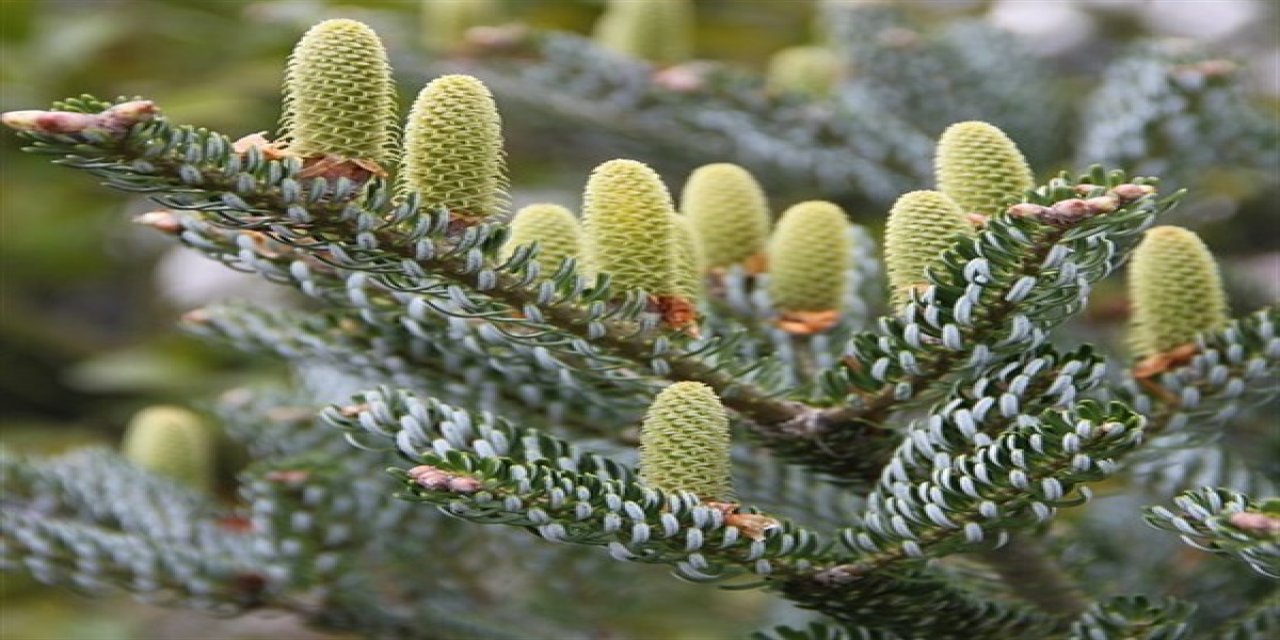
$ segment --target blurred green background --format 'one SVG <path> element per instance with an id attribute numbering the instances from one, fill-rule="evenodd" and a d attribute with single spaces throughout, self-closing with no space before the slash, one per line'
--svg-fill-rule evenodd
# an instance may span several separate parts
<path id="1" fill-rule="evenodd" d="M 126 222 L 151 208 L 145 200 L 105 191 L 86 175 L 58 170 L 43 157 L 22 154 L 15 136 L 0 133 L 0 419 L 3 443 L 24 450 L 52 451 L 92 442 L 115 442 L 128 416 L 142 406 L 162 402 L 191 405 L 237 385 L 265 384 L 284 376 L 276 364 L 227 353 L 176 333 L 171 327 L 183 311 L 220 297 L 243 293 L 265 304 L 286 303 L 288 293 L 217 271 L 205 260 L 175 251 L 170 240 Z M 283 63 L 294 41 L 309 25 L 332 16 L 365 20 L 383 34 L 397 61 L 418 57 L 416 1 L 81 0 L 2 0 L 0 8 L 0 110 L 44 108 L 54 100 L 87 92 L 103 97 L 139 95 L 155 100 L 174 121 L 201 125 L 235 136 L 274 128 Z M 286 619 L 264 617 L 216 624 L 194 615 L 131 604 L 126 599 L 92 600 L 36 589 L 4 573 L 0 635 L 15 640 L 46 638 L 206 638 L 305 637 Z M 769 52 L 809 40 L 813 5 L 806 0 L 698 0 L 698 55 L 761 69 Z M 1031 27 L 1058 25 L 1058 37 L 1081 16 L 1089 21 L 1086 35 L 1050 53 L 1067 65 L 1084 69 L 1106 49 L 1092 46 L 1172 28 L 1150 17 L 1141 3 L 1062 0 L 1038 4 L 1057 17 L 1017 18 L 1015 2 L 955 2 L 911 3 L 930 20 L 944 20 L 957 13 L 986 14 L 1037 37 Z M 1280 275 L 1275 250 L 1276 202 L 1267 202 L 1228 233 L 1209 232 L 1216 251 L 1245 266 L 1256 286 Z M 1264 95 L 1280 84 L 1280 43 L 1275 42 L 1273 3 L 1222 1 L 1252 8 L 1260 18 L 1212 38 L 1254 48 L 1260 70 L 1254 79 Z M 522 142 L 522 131 L 507 129 L 513 173 L 520 188 L 580 183 L 590 163 L 547 166 L 536 148 Z M 599 1 L 513 0 L 506 5 L 512 16 L 537 26 L 586 31 L 601 8 Z M 401 87 L 406 103 L 417 87 Z M 565 191 L 564 203 L 574 205 L 577 196 Z"/>

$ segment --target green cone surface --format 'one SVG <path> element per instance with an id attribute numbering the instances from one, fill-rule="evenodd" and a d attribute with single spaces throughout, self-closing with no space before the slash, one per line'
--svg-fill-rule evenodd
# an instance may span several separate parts
<path id="1" fill-rule="evenodd" d="M 445 208 L 459 216 L 472 219 L 483 218 L 499 212 L 505 204 L 507 182 L 500 117 L 491 93 L 480 80 L 468 75 L 445 75 L 432 81 L 418 94 L 407 121 L 400 178 L 402 192 L 411 191 L 419 194 L 421 204 L 430 209 Z"/>
<path id="2" fill-rule="evenodd" d="M 938 260 L 942 252 L 951 246 L 959 235 L 973 235 L 973 227 L 968 223 L 962 210 L 951 198 L 938 191 L 916 191 L 901 195 L 891 210 L 886 224 L 885 241 L 885 260 L 894 308 L 900 308 L 909 302 L 911 290 L 917 285 L 927 283 L 925 268 Z"/>
<path id="3" fill-rule="evenodd" d="M 839 75 L 839 60 L 835 53 L 827 47 L 817 46 L 797 46 L 780 50 L 770 58 L 766 78 L 766 86 L 771 90 L 777 92 L 796 92 L 819 96 L 829 95 L 837 83 Z"/>
<path id="4" fill-rule="evenodd" d="M 668 190 L 654 171 L 642 163 L 630 160 L 613 160 L 600 165 L 592 173 L 584 191 L 583 220 L 587 252 L 586 257 L 591 273 L 611 273 L 614 290 L 620 294 L 631 289 L 643 289 L 653 296 L 674 293 L 673 235 L 671 218 L 673 207 Z"/>
<path id="5" fill-rule="evenodd" d="M 425 46 L 432 51 L 447 51 L 458 47 L 465 42 L 465 37 L 468 30 L 474 27 L 495 24 L 501 20 L 501 6 L 496 0 L 422 0 L 422 35 Z"/>
<path id="6" fill-rule="evenodd" d="M 192 488 L 207 493 L 213 489 L 216 442 L 199 416 L 188 410 L 173 406 L 153 406 L 136 413 L 127 427 L 122 446 L 124 456 L 136 465 L 153 473 L 167 477 Z"/>
<path id="7" fill-rule="evenodd" d="M 700 239 L 707 267 L 722 268 L 742 263 L 764 251 L 770 227 L 770 216 L 764 191 L 752 175 L 740 166 L 727 163 L 717 163 L 700 167 L 691 174 L 682 192 L 681 205 L 683 213 L 691 219 Z"/>
<path id="8" fill-rule="evenodd" d="M 695 382 L 677 382 L 660 392 L 646 414 L 641 431 L 639 458 L 640 477 L 645 484 L 664 491 L 688 491 L 707 501 L 731 501 L 733 496 L 730 468 L 730 438 L 728 418 L 718 397 L 709 386 Z"/>
<path id="9" fill-rule="evenodd" d="M 1158 226 L 1147 231 L 1133 254 L 1128 270 L 1129 295 L 1132 308 L 1129 341 L 1136 357 L 1141 358 L 1168 351 L 1176 347 L 1193 342 L 1198 334 L 1223 328 L 1228 322 L 1228 308 L 1217 265 L 1210 251 L 1194 232 L 1175 226 Z"/>
<path id="10" fill-rule="evenodd" d="M 705 261 L 696 230 L 688 217 L 677 213 L 671 213 L 673 235 L 672 246 L 673 256 L 674 280 L 673 285 L 675 293 L 695 305 L 703 298 L 703 273 L 705 269 Z"/>
<path id="11" fill-rule="evenodd" d="M 937 147 L 935 165 L 939 190 L 953 199 L 964 212 L 991 215 L 1004 211 L 1006 200 L 1020 198 L 1025 190 L 1035 187 L 1034 178 L 1025 158 L 1014 142 L 1001 130 L 985 122 L 971 121 L 953 124 L 944 131 Z"/>
<path id="12" fill-rule="evenodd" d="M 540 249 L 536 258 L 541 268 L 541 276 L 545 278 L 553 273 L 564 259 L 570 257 L 578 258 L 581 250 L 581 231 L 577 220 L 571 212 L 562 206 L 551 204 L 532 204 L 519 210 L 510 223 L 511 234 L 500 252 L 500 259 L 507 260 L 518 246 L 536 243 Z"/>
<path id="13" fill-rule="evenodd" d="M 285 74 L 283 110 L 280 137 L 290 151 L 305 157 L 331 155 L 351 159 L 370 160 L 386 166 L 394 160 L 397 118 L 397 95 L 386 53 L 380 40 L 370 27 L 354 20 L 336 19 L 319 23 L 306 32 L 293 51 Z"/>
<path id="14" fill-rule="evenodd" d="M 610 0 L 605 11 L 596 24 L 593 34 L 594 40 L 602 47 L 621 54 L 658 63 L 672 63 L 684 61 L 692 57 L 694 14 L 693 3 L 689 0 Z"/>
<path id="15" fill-rule="evenodd" d="M 835 204 L 819 201 L 809 201 L 792 206 L 780 218 L 769 244 L 769 293 L 775 307 L 782 311 L 824 311 L 840 309 L 850 260 L 851 245 L 848 233 L 849 224 L 843 210 Z"/>

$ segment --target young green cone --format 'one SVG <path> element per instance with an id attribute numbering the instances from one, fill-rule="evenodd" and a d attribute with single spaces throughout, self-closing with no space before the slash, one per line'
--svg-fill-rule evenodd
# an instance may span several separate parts
<path id="1" fill-rule="evenodd" d="M 792 92 L 803 93 L 821 97 L 829 95 L 836 85 L 839 75 L 839 58 L 831 49 L 821 46 L 795 46 L 778 51 L 769 60 L 766 76 L 766 87 L 773 92 Z"/>
<path id="2" fill-rule="evenodd" d="M 705 260 L 696 230 L 688 217 L 674 212 L 671 214 L 673 233 L 672 249 L 673 253 L 674 281 L 673 285 L 674 293 L 695 306 L 702 299 L 704 290 L 702 275 L 705 269 Z"/>
<path id="3" fill-rule="evenodd" d="M 501 249 L 499 256 L 502 260 L 508 260 L 517 247 L 537 243 L 539 250 L 535 259 L 541 267 L 541 277 L 545 278 L 553 274 L 564 259 L 570 257 L 577 258 L 581 250 L 581 231 L 577 220 L 573 214 L 565 208 L 554 204 L 532 204 L 519 210 L 510 223 L 510 236 Z"/>
<path id="4" fill-rule="evenodd" d="M 610 0 L 604 13 L 597 22 L 593 34 L 594 40 L 602 47 L 618 53 L 663 64 L 681 62 L 692 57 L 694 14 L 693 5 L 690 0 Z"/>
<path id="5" fill-rule="evenodd" d="M 697 232 L 708 268 L 725 268 L 739 264 L 748 264 L 749 270 L 758 271 L 769 232 L 770 216 L 764 191 L 751 174 L 739 166 L 727 163 L 716 163 L 700 167 L 691 174 L 682 192 L 681 203 L 683 213 L 690 218 Z"/>
<path id="6" fill-rule="evenodd" d="M 1035 186 L 1033 174 L 1025 158 L 1014 142 L 1001 130 L 985 122 L 971 121 L 953 124 L 945 130 L 940 139 L 936 150 L 935 165 L 939 190 L 954 200 L 965 213 L 976 213 L 989 216 L 1003 211 L 1007 200 L 1019 198 L 1025 191 Z"/>
<path id="7" fill-rule="evenodd" d="M 849 224 L 843 210 L 830 202 L 812 201 L 791 206 L 781 217 L 769 243 L 769 293 L 774 306 L 782 315 L 780 326 L 794 333 L 806 334 L 824 330 L 837 323 L 846 283 L 846 275 L 850 262 L 851 243 L 848 233 Z"/>
<path id="8" fill-rule="evenodd" d="M 642 289 L 655 297 L 674 293 L 673 234 L 671 217 L 673 209 L 669 193 L 657 174 L 646 165 L 632 160 L 613 160 L 600 165 L 592 172 L 584 191 L 583 222 L 589 268 L 595 273 L 608 272 L 611 276 L 614 289 L 620 294 L 629 290 Z"/>
<path id="9" fill-rule="evenodd" d="M 958 236 L 974 234 L 973 228 L 966 219 L 964 213 L 951 198 L 938 191 L 916 191 L 901 195 L 891 210 L 886 224 L 885 241 L 885 261 L 891 292 L 893 307 L 900 309 L 910 301 L 910 292 L 918 286 L 926 284 L 925 268 L 938 260 L 942 252 L 951 246 Z"/>
<path id="10" fill-rule="evenodd" d="M 505 204 L 507 182 L 500 117 L 491 93 L 480 80 L 468 75 L 444 75 L 430 82 L 418 95 L 407 120 L 400 180 L 401 192 L 418 192 L 422 206 L 430 210 L 442 208 L 449 210 L 456 219 L 472 222 L 497 214 Z"/>
<path id="11" fill-rule="evenodd" d="M 689 491 L 704 501 L 727 502 L 733 498 L 730 464 L 730 438 L 728 417 L 715 392 L 705 384 L 694 382 L 676 382 L 659 393 L 645 416 L 640 435 L 639 468 L 641 480 L 649 486 L 665 491 Z"/>
<path id="12" fill-rule="evenodd" d="M 393 162 L 396 147 L 397 95 L 386 53 L 380 40 L 370 27 L 355 20 L 335 19 L 319 23 L 306 32 L 293 51 L 285 74 L 283 108 L 279 138 L 283 146 L 293 153 L 305 157 L 337 156 L 344 159 L 369 161 L 383 166 Z"/>
<path id="13" fill-rule="evenodd" d="M 155 474 L 164 476 L 202 492 L 209 493 L 213 488 L 216 444 L 212 435 L 199 417 L 191 411 L 176 406 L 153 406 L 136 413 L 127 427 L 122 446 L 123 454 L 132 463 Z"/>
<path id="14" fill-rule="evenodd" d="M 457 49 L 463 44 L 468 30 L 474 27 L 496 24 L 501 18 L 501 5 L 495 0 L 421 0 L 422 35 L 424 44 L 429 50 L 439 52 Z"/>
<path id="15" fill-rule="evenodd" d="M 1223 328 L 1228 322 L 1228 308 L 1217 265 L 1210 251 L 1194 232 L 1175 226 L 1159 226 L 1148 230 L 1134 252 L 1128 269 L 1129 291 L 1132 313 L 1128 340 L 1137 358 L 1144 358 L 1168 352 L 1180 346 L 1193 343 L 1198 334 Z"/>

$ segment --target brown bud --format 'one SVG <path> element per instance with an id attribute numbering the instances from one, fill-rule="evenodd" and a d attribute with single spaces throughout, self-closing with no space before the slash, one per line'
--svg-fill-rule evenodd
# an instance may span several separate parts
<path id="1" fill-rule="evenodd" d="M 683 297 L 676 295 L 655 296 L 653 302 L 656 306 L 665 326 L 669 328 L 681 331 L 693 337 L 699 337 L 700 333 L 697 323 L 697 309 L 690 301 Z"/>
<path id="2" fill-rule="evenodd" d="M 524 25 L 516 23 L 506 25 L 492 26 L 477 26 L 467 29 L 464 36 L 467 47 L 489 52 L 510 51 L 519 49 L 529 41 L 530 29 Z"/>
<path id="3" fill-rule="evenodd" d="M 180 217 L 172 211 L 168 210 L 158 210 L 139 215 L 133 219 L 133 223 L 141 225 L 148 226 L 161 232 L 171 235 L 177 235 L 181 233 L 183 229 Z"/>
<path id="4" fill-rule="evenodd" d="M 1227 518 L 1230 524 L 1251 534 L 1269 536 L 1280 536 L 1280 519 L 1263 513 L 1245 511 L 1232 514 Z"/>
<path id="5" fill-rule="evenodd" d="M 702 89 L 705 85 L 705 80 L 708 69 L 706 65 L 701 63 L 688 63 L 670 67 L 656 71 L 652 76 L 653 84 L 664 89 L 679 93 L 691 93 Z"/>
<path id="6" fill-rule="evenodd" d="M 428 490 L 435 491 L 446 491 L 461 494 L 470 494 L 479 491 L 482 487 L 481 480 L 449 472 L 430 465 L 419 465 L 409 469 L 406 473 L 416 484 Z"/>
<path id="7" fill-rule="evenodd" d="M 1069 226 L 1075 224 L 1096 214 L 1096 212 L 1085 200 L 1074 198 L 1056 202 L 1047 210 L 1041 212 L 1039 219 L 1043 222 L 1057 226 Z"/>
<path id="8" fill-rule="evenodd" d="M 1191 361 L 1199 351 L 1199 347 L 1194 343 L 1188 343 L 1174 348 L 1168 351 L 1151 355 L 1137 363 L 1134 368 L 1132 374 L 1136 379 L 1149 379 L 1161 374 L 1174 367 L 1181 366 Z"/>
<path id="9" fill-rule="evenodd" d="M 186 312 L 180 317 L 181 322 L 195 324 L 206 324 L 212 319 L 211 316 L 207 310 L 202 308 L 198 308 Z"/>
<path id="10" fill-rule="evenodd" d="M 427 469 L 411 476 L 416 483 L 426 489 L 434 491 L 442 491 L 448 489 L 451 476 L 447 473 L 437 468 L 431 467 L 427 467 Z"/>
<path id="11" fill-rule="evenodd" d="M 123 132 L 135 124 L 152 120 L 157 112 L 155 105 L 151 100 L 135 100 L 115 105 L 98 115 L 100 121 L 99 126 L 117 132 Z"/>
<path id="12" fill-rule="evenodd" d="M 349 418 L 354 418 L 369 409 L 367 402 L 358 404 L 345 406 L 339 409 L 339 414 L 344 417 Z M 411 476 L 413 472 L 411 468 L 410 472 Z M 415 469 L 422 468 L 420 467 L 415 467 Z"/>
<path id="13" fill-rule="evenodd" d="M 736 503 L 709 501 L 704 505 L 720 512 L 724 517 L 726 525 L 735 527 L 751 540 L 762 540 L 768 531 L 782 527 L 777 519 L 764 515 L 738 512 L 740 505 Z"/>
<path id="14" fill-rule="evenodd" d="M 1118 198 L 1111 196 L 1102 196 L 1086 199 L 1085 202 L 1093 211 L 1093 215 L 1104 214 L 1114 212 L 1119 206 L 1119 202 Z"/>
<path id="15" fill-rule="evenodd" d="M 725 517 L 725 525 L 737 527 L 744 535 L 752 540 L 757 541 L 764 539 L 768 531 L 780 528 L 781 524 L 777 519 L 758 514 L 749 514 L 733 513 Z"/>
<path id="16" fill-rule="evenodd" d="M 97 126 L 99 122 L 98 115 L 56 111 L 24 110 L 7 112 L 0 116 L 0 122 L 9 127 L 19 131 L 50 134 L 67 134 L 78 133 L 87 129 Z"/>
<path id="17" fill-rule="evenodd" d="M 268 481 L 291 485 L 298 485 L 307 481 L 310 476 L 310 472 L 303 470 L 273 470 L 263 475 L 264 479 Z"/>
<path id="18" fill-rule="evenodd" d="M 314 178 L 324 178 L 330 181 L 335 181 L 341 178 L 345 178 L 362 185 L 374 176 L 384 177 L 388 175 L 385 169 L 372 160 L 364 159 L 350 159 L 337 156 L 327 155 L 326 156 L 306 158 L 298 177 L 303 179 Z"/>
<path id="19" fill-rule="evenodd" d="M 989 218 L 990 217 L 979 213 L 970 212 L 965 214 L 966 221 L 975 228 L 980 229 L 985 226 Z"/>
<path id="20" fill-rule="evenodd" d="M 247 533 L 252 531 L 253 527 L 251 519 L 242 515 L 229 515 L 215 519 L 214 523 L 220 529 L 234 533 L 241 534 Z"/>
<path id="21" fill-rule="evenodd" d="M 458 476 L 450 478 L 447 484 L 447 488 L 451 493 L 466 494 L 471 494 L 479 491 L 482 487 L 482 482 L 475 478 Z"/>
<path id="22" fill-rule="evenodd" d="M 418 465 L 407 470 L 406 474 L 412 479 L 416 479 L 420 476 L 428 472 L 436 470 L 435 467 L 428 465 Z"/>
<path id="23" fill-rule="evenodd" d="M 1016 218 L 1040 218 L 1049 208 L 1033 203 L 1021 203 L 1009 207 L 1006 211 L 1009 216 Z"/>
<path id="24" fill-rule="evenodd" d="M 821 311 L 783 311 L 776 323 L 780 329 L 794 335 L 810 335 L 822 332 L 838 324 L 840 317 L 839 310 L 825 310 Z"/>
<path id="25" fill-rule="evenodd" d="M 1150 185 L 1144 185 L 1130 184 L 1129 183 L 1118 185 L 1111 190 L 1111 194 L 1119 198 L 1121 203 L 1124 204 L 1137 200 L 1149 194 L 1155 193 L 1155 188 Z"/>

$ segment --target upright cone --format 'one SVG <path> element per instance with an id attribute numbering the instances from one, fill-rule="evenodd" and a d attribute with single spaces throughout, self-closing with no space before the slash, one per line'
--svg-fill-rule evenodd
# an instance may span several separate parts
<path id="1" fill-rule="evenodd" d="M 541 269 L 541 277 L 545 278 L 551 275 L 566 257 L 578 258 L 581 251 L 581 231 L 577 220 L 569 210 L 555 204 L 533 204 L 520 209 L 513 218 L 510 224 L 511 235 L 504 244 L 500 254 L 502 260 L 508 259 L 517 247 L 536 243 L 539 249 L 536 259 Z"/>
<path id="2" fill-rule="evenodd" d="M 355 20 L 337 19 L 322 22 L 312 27 L 300 40 L 291 55 L 285 75 L 283 108 L 279 142 L 291 152 L 304 157 L 336 156 L 344 159 L 369 161 L 386 166 L 393 161 L 396 149 L 397 95 L 386 53 L 376 33 L 366 25 Z"/>
<path id="3" fill-rule="evenodd" d="M 409 115 L 406 127 L 404 156 L 400 176 L 400 191 L 419 193 L 421 205 L 430 209 L 447 209 L 457 219 L 474 222 L 496 214 L 505 206 L 507 182 L 500 117 L 491 93 L 480 80 L 468 75 L 446 75 L 431 81 L 419 94 Z"/>
<path id="4" fill-rule="evenodd" d="M 670 294 L 675 291 L 675 282 L 672 219 L 673 207 L 669 193 L 657 174 L 647 166 L 636 161 L 619 159 L 603 163 L 592 172 L 584 191 L 583 222 L 589 268 L 595 273 L 606 272 L 611 275 L 614 289 L 620 294 L 629 290 L 642 289 L 654 296 Z"/>
<path id="5" fill-rule="evenodd" d="M 960 208 L 945 194 L 935 191 L 914 191 L 901 196 L 891 210 L 886 224 L 885 241 L 885 260 L 894 308 L 900 309 L 910 301 L 910 291 L 927 283 L 925 269 L 936 261 L 959 237 L 972 236 L 974 232 Z"/>
<path id="6" fill-rule="evenodd" d="M 1228 322 L 1228 305 L 1216 263 L 1210 251 L 1194 232 L 1175 226 L 1159 226 L 1148 230 L 1134 253 L 1128 269 L 1129 291 L 1132 313 L 1129 331 L 1129 341 L 1136 358 L 1144 358 L 1168 352 L 1180 346 L 1192 343 L 1200 333 L 1222 329 Z"/>
<path id="7" fill-rule="evenodd" d="M 474 27 L 498 24 L 501 19 L 501 7 L 497 0 L 422 0 L 421 5 L 422 31 L 423 43 L 430 50 L 437 52 L 444 52 L 456 49 L 465 43 L 467 31 Z"/>
<path id="8" fill-rule="evenodd" d="M 673 285 L 674 293 L 696 306 L 703 298 L 704 288 L 702 275 L 705 269 L 705 260 L 697 232 L 688 217 L 677 213 L 671 213 L 673 234 L 672 248 L 673 254 L 674 280 Z"/>
<path id="9" fill-rule="evenodd" d="M 726 268 L 741 264 L 759 268 L 770 228 L 770 216 L 764 191 L 752 175 L 740 166 L 727 163 L 716 163 L 700 167 L 691 174 L 682 192 L 681 207 L 684 214 L 690 218 L 697 232 L 708 268 Z"/>
<path id="10" fill-rule="evenodd" d="M 154 406 L 136 413 L 127 427 L 122 446 L 124 456 L 139 467 L 171 479 L 205 493 L 213 491 L 216 443 L 200 417 L 188 410 L 173 406 Z"/>
<path id="11" fill-rule="evenodd" d="M 734 498 L 730 470 L 730 438 L 728 418 L 719 398 L 709 386 L 695 382 L 678 382 L 663 390 L 656 398 L 646 414 L 641 431 L 639 468 L 641 480 L 647 485 L 665 491 L 689 491 L 704 501 L 729 502 Z"/>
<path id="12" fill-rule="evenodd" d="M 1004 211 L 1005 201 L 1018 199 L 1027 190 L 1035 186 L 1033 174 L 1025 158 L 1014 142 L 1001 130 L 985 122 L 970 121 L 953 124 L 944 131 L 938 143 L 935 160 L 938 188 L 957 203 L 965 213 L 976 213 L 989 216 Z"/>
<path id="13" fill-rule="evenodd" d="M 828 202 L 812 201 L 794 205 L 782 215 L 769 243 L 769 293 L 774 306 L 782 315 L 780 326 L 791 332 L 805 334 L 825 330 L 837 322 L 844 295 L 848 270 L 851 260 L 851 245 L 847 219 L 842 208 Z"/>
<path id="14" fill-rule="evenodd" d="M 821 46 L 795 46 L 778 51 L 769 60 L 766 77 L 766 87 L 775 92 L 792 92 L 808 94 L 812 96 L 821 97 L 831 94 L 838 81 L 840 67 L 839 58 L 831 49 Z"/>
<path id="15" fill-rule="evenodd" d="M 689 0 L 609 0 L 605 11 L 595 25 L 593 38 L 600 46 L 618 53 L 662 64 L 682 62 L 692 57 L 694 16 L 693 3 Z"/>

